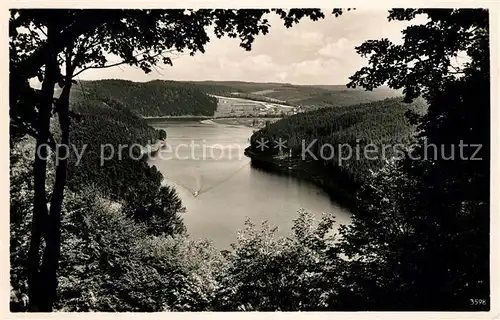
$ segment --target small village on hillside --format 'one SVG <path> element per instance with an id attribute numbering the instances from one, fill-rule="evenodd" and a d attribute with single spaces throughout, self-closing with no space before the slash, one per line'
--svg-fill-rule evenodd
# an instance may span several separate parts
<path id="1" fill-rule="evenodd" d="M 296 114 L 301 112 L 304 110 L 299 106 L 291 106 L 275 102 L 259 101 L 240 98 L 211 95 L 217 99 L 217 109 L 214 115 L 216 118 L 225 117 L 281 117 Z"/>

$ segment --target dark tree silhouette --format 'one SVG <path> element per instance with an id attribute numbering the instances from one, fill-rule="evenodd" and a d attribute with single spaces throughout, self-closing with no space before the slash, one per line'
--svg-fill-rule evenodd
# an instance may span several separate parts
<path id="1" fill-rule="evenodd" d="M 354 258 L 350 278 L 355 284 L 350 296 L 364 297 L 367 308 L 416 310 L 489 310 L 489 114 L 490 106 L 489 22 L 487 9 L 399 9 L 390 11 L 389 20 L 411 20 L 418 15 L 425 15 L 429 19 L 424 24 L 410 26 L 403 31 L 404 43 L 398 46 L 385 39 L 365 42 L 357 48 L 359 53 L 369 58 L 369 65 L 351 77 L 351 86 L 361 86 L 369 90 L 385 83 L 394 88 L 403 88 L 407 101 L 421 95 L 428 101 L 428 112 L 423 116 L 409 115 L 419 130 L 418 145 L 408 152 L 406 159 L 377 174 L 360 195 L 360 205 L 368 214 L 356 216 L 352 225 L 344 231 L 344 246 Z M 455 63 L 460 54 L 469 57 L 462 63 Z"/>

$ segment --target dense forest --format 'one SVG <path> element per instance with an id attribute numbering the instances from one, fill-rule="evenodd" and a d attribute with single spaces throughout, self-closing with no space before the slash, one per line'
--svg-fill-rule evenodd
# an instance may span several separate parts
<path id="1" fill-rule="evenodd" d="M 307 112 L 287 117 L 271 124 L 253 134 L 251 138 L 251 145 L 247 151 L 255 164 L 265 168 L 266 163 L 275 169 L 286 172 L 290 170 L 297 171 L 300 176 L 317 183 L 336 196 L 337 200 L 352 204 L 356 192 L 367 180 L 371 171 L 375 171 L 394 156 L 401 155 L 412 140 L 415 129 L 407 121 L 406 115 L 408 112 L 420 114 L 425 113 L 425 103 L 421 100 L 408 104 L 403 102 L 401 98 L 392 98 L 374 102 L 344 107 L 326 108 Z M 364 156 L 363 151 L 368 144 L 377 149 L 368 159 Z M 286 141 L 285 148 L 274 148 L 279 139 Z M 261 148 L 261 141 L 268 141 L 268 148 Z M 390 147 L 383 150 L 384 145 Z"/>
<path id="2" fill-rule="evenodd" d="M 72 91 L 72 100 L 80 100 L 90 97 L 101 100 L 113 100 L 118 102 L 135 113 L 144 116 L 169 116 L 192 115 L 200 115 L 209 116 L 213 114 L 217 107 L 217 100 L 205 94 L 196 88 L 172 81 L 164 81 L 158 80 L 142 83 L 115 79 L 115 80 L 81 81 Z"/>
<path id="3" fill-rule="evenodd" d="M 71 154 L 68 170 L 68 186 L 74 188 L 83 185 L 91 184 L 98 188 L 112 199 L 120 199 L 128 201 L 145 201 L 146 197 L 155 195 L 152 191 L 159 189 L 162 176 L 154 167 L 150 168 L 146 162 L 147 154 L 142 154 L 141 146 L 154 143 L 160 138 L 160 132 L 148 126 L 144 120 L 140 118 L 127 108 L 114 101 L 85 100 L 72 104 L 72 110 L 80 116 L 73 121 L 70 136 L 74 148 L 78 150 L 85 150 L 79 160 L 76 153 Z"/>

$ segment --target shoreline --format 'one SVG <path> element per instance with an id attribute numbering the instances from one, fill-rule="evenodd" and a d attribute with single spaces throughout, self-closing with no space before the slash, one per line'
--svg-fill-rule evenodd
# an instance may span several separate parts
<path id="1" fill-rule="evenodd" d="M 146 144 L 141 151 L 141 156 L 147 155 L 149 157 L 156 155 L 156 154 L 160 149 L 164 147 L 165 143 L 165 140 L 160 139 L 156 139 L 158 140 L 153 144 Z"/>
<path id="2" fill-rule="evenodd" d="M 213 118 L 213 116 L 195 115 L 190 115 L 170 116 L 142 116 L 141 114 L 141 118 L 146 120 L 153 119 L 189 119 L 196 118 L 205 119 L 209 119 Z"/>
<path id="3" fill-rule="evenodd" d="M 267 122 L 273 123 L 283 118 L 280 117 L 224 117 L 202 116 L 159 116 L 157 117 L 142 117 L 150 126 L 154 126 L 155 123 L 159 121 L 170 121 L 174 122 L 191 121 L 195 121 L 204 124 L 230 125 L 256 129 L 264 128 Z"/>
<path id="4" fill-rule="evenodd" d="M 282 119 L 277 117 L 276 118 L 266 117 L 268 118 L 262 117 L 219 117 L 217 118 L 213 118 L 209 120 L 216 124 L 241 126 L 247 128 L 260 129 L 264 127 L 267 121 L 272 123 Z"/>
<path id="5" fill-rule="evenodd" d="M 251 159 L 251 165 L 256 168 L 272 173 L 294 177 L 300 180 L 307 181 L 312 183 L 327 193 L 331 200 L 340 206 L 348 210 L 353 214 L 357 213 L 356 197 L 354 193 L 349 190 L 342 188 L 340 184 L 335 183 L 334 179 L 330 179 L 326 176 L 318 172 L 314 172 L 306 167 L 302 161 L 297 162 L 297 159 L 293 160 L 293 164 L 289 162 L 285 163 L 274 158 L 261 156 L 251 151 L 249 147 L 245 149 L 244 155 Z"/>

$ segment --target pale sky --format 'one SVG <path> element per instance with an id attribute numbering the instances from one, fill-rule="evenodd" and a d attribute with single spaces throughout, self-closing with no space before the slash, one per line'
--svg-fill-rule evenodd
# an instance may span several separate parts
<path id="1" fill-rule="evenodd" d="M 387 22 L 387 10 L 364 10 L 348 11 L 338 18 L 327 13 L 325 19 L 314 22 L 306 18 L 289 30 L 281 22 L 275 15 L 268 16 L 271 25 L 269 34 L 257 36 L 250 53 L 240 47 L 238 39 L 218 38 L 209 33 L 211 40 L 207 45 L 205 54 L 198 53 L 193 57 L 186 54 L 173 60 L 173 67 L 162 65 L 159 73 L 153 70 L 150 74 L 145 74 L 142 70 L 128 66 L 115 67 L 101 70 L 95 69 L 88 70 L 80 75 L 80 79 L 90 80 L 116 78 L 142 82 L 156 79 L 169 80 L 204 80 L 266 82 L 283 82 L 295 84 L 347 84 L 349 76 L 366 64 L 366 60 L 356 53 L 354 47 L 369 39 L 387 38 L 397 42 L 401 41 L 401 30 L 409 23 L 393 21 Z M 120 60 L 110 57 L 112 63 Z M 328 13 L 332 10 L 323 10 Z"/>

